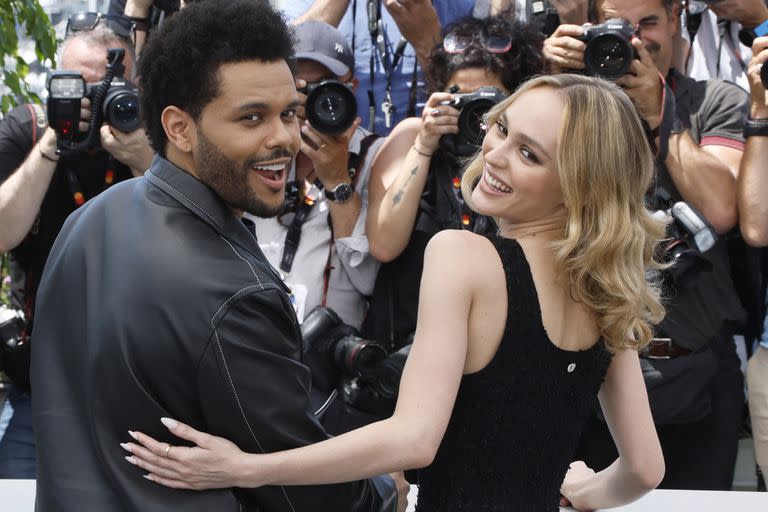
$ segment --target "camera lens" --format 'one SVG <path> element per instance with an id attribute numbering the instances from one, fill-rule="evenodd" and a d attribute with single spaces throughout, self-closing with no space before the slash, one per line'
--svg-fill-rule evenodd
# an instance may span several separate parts
<path id="1" fill-rule="evenodd" d="M 458 122 L 459 130 L 469 143 L 476 146 L 481 146 L 485 132 L 483 124 L 485 114 L 498 102 L 488 99 L 480 98 L 471 101 L 464 106 L 461 111 Z"/>
<path id="2" fill-rule="evenodd" d="M 138 129 L 141 123 L 139 98 L 133 91 L 124 90 L 109 94 L 104 103 L 104 118 L 109 125 L 122 132 L 129 133 Z"/>
<path id="3" fill-rule="evenodd" d="M 586 72 L 590 75 L 611 79 L 615 79 L 623 75 L 628 71 L 634 56 L 634 49 L 627 40 L 615 34 L 607 33 L 598 36 L 587 44 L 585 51 L 585 66 Z"/>
<path id="4" fill-rule="evenodd" d="M 382 346 L 356 336 L 347 336 L 339 341 L 336 347 L 335 354 L 337 363 L 349 374 L 358 375 L 363 375 L 372 371 L 377 364 L 386 358 L 386 351 Z"/>
<path id="5" fill-rule="evenodd" d="M 306 103 L 306 116 L 313 128 L 322 133 L 333 134 L 340 134 L 349 128 L 353 123 L 357 115 L 357 104 L 353 92 L 344 84 L 334 81 L 327 81 L 320 84 L 309 93 Z"/>

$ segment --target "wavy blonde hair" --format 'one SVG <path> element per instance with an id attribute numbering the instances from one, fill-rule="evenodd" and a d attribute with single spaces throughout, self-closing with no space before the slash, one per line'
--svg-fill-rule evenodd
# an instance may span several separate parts
<path id="1" fill-rule="evenodd" d="M 665 221 L 654 218 L 646 207 L 644 195 L 654 177 L 654 161 L 640 120 L 630 100 L 618 86 L 605 80 L 569 74 L 539 76 L 525 83 L 511 96 L 493 108 L 487 115 L 486 124 L 492 126 L 504 110 L 526 92 L 538 87 L 551 87 L 560 94 L 564 105 L 562 121 L 559 131 L 555 162 L 565 203 L 568 207 L 567 223 L 563 239 L 555 241 L 553 247 L 558 268 L 568 276 L 572 297 L 597 313 L 599 330 L 610 350 L 640 349 L 649 343 L 652 333 L 651 325 L 660 322 L 664 315 L 658 283 L 647 276 L 646 270 L 664 268 L 654 258 L 655 248 L 665 233 Z M 479 153 L 468 165 L 462 180 L 462 193 L 471 207 L 471 192 L 482 174 L 483 158 Z"/>

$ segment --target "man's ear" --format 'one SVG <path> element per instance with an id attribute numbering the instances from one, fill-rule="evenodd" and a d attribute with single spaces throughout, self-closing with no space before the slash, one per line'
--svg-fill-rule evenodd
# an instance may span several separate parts
<path id="1" fill-rule="evenodd" d="M 680 18 L 682 10 L 682 4 L 679 2 L 674 2 L 669 13 L 669 18 L 671 22 L 673 30 L 672 34 L 673 36 L 679 31 L 680 23 Z"/>
<path id="2" fill-rule="evenodd" d="M 165 108 L 161 115 L 161 123 L 168 139 L 169 143 L 174 145 L 180 152 L 187 153 L 191 153 L 194 146 L 194 138 L 196 134 L 196 126 L 194 121 L 188 113 L 177 107 L 172 105 Z"/>

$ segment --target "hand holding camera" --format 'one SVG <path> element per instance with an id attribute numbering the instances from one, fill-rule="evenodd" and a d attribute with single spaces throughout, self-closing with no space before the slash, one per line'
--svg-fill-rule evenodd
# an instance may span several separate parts
<path id="1" fill-rule="evenodd" d="M 422 113 L 422 117 L 421 128 L 417 138 L 420 150 L 424 150 L 431 154 L 438 148 L 441 137 L 447 134 L 457 134 L 459 130 L 458 125 L 459 110 L 450 106 L 454 96 L 453 94 L 442 92 L 436 92 L 431 95 L 426 103 Z"/>
<path id="2" fill-rule="evenodd" d="M 124 133 L 129 133 L 139 129 L 141 122 L 139 107 L 138 89 L 123 77 L 124 69 L 122 63 L 125 51 L 121 48 L 114 48 L 107 51 L 107 71 L 101 82 L 96 84 L 87 84 L 80 73 L 65 71 L 54 71 L 48 81 L 49 98 L 48 105 L 48 116 L 49 126 L 56 132 L 58 153 L 62 155 L 71 155 L 98 147 L 99 143 L 99 129 L 103 122 Z M 82 122 L 83 116 L 87 116 L 87 123 Z"/>
<path id="3" fill-rule="evenodd" d="M 616 83 L 622 87 L 635 105 L 638 113 L 646 122 L 652 130 L 658 127 L 661 123 L 663 92 L 662 80 L 658 70 L 645 45 L 638 37 L 631 38 L 631 44 L 637 57 L 632 60 L 627 72 L 616 79 Z"/>
<path id="4" fill-rule="evenodd" d="M 585 27 L 577 25 L 563 24 L 557 27 L 553 34 L 544 41 L 543 48 L 543 53 L 549 72 L 555 74 L 565 72 L 569 70 L 582 70 L 585 68 L 584 57 L 586 47 L 586 43 L 581 39 L 585 33 Z"/>

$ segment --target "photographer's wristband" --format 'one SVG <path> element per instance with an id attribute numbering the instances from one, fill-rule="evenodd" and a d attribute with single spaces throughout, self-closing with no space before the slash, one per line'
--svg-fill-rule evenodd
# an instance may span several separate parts
<path id="1" fill-rule="evenodd" d="M 755 136 L 759 136 L 763 137 L 768 136 L 768 119 L 760 119 L 746 118 L 743 128 L 743 134 L 744 138 L 747 138 Z"/>

